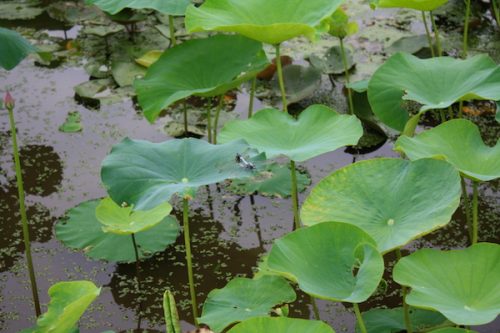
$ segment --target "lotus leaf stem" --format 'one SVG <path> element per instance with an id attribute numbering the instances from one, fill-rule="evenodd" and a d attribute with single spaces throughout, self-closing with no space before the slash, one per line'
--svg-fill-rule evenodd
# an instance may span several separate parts
<path id="1" fill-rule="evenodd" d="M 211 116 L 211 112 L 212 102 L 212 98 L 209 98 L 208 100 L 208 104 L 206 116 L 207 124 L 207 139 L 209 143 L 212 143 L 212 135 Z"/>
<path id="2" fill-rule="evenodd" d="M 131 237 L 135 255 L 136 262 L 135 260 L 136 270 L 136 274 L 138 290 L 140 291 L 141 290 L 140 281 L 140 260 L 138 252 L 138 249 L 136 241 L 135 234 L 133 233 L 132 232 Z"/>
<path id="3" fill-rule="evenodd" d="M 367 330 L 361 314 L 359 307 L 357 303 L 353 303 L 353 306 L 358 323 L 361 333 L 367 333 Z"/>
<path id="4" fill-rule="evenodd" d="M 443 109 L 439 109 L 439 111 L 441 122 L 442 123 L 446 122 L 446 117 Z"/>
<path id="5" fill-rule="evenodd" d="M 193 319 L 196 326 L 198 325 L 197 319 L 198 317 L 198 313 L 195 290 L 193 273 L 192 266 L 191 247 L 190 243 L 189 220 L 189 202 L 187 198 L 183 198 L 183 226 L 184 238 L 186 254 L 186 259 L 188 271 L 188 276 L 190 292 L 192 308 L 193 315 Z"/>
<path id="6" fill-rule="evenodd" d="M 298 207 L 299 206 L 298 199 L 298 188 L 297 183 L 296 168 L 295 161 L 291 160 L 290 163 L 291 176 L 292 194 L 292 199 L 293 209 L 295 228 L 298 229 L 301 227 L 299 212 Z"/>
<path id="7" fill-rule="evenodd" d="M 473 205 L 472 218 L 473 228 L 472 241 L 472 245 L 476 244 L 478 241 L 478 182 L 473 180 L 472 184 L 473 186 Z"/>
<path id="8" fill-rule="evenodd" d="M 470 206 L 469 199 L 466 186 L 465 179 L 462 175 L 461 178 L 461 184 L 463 200 L 463 208 L 466 219 L 467 226 L 470 239 L 472 242 L 473 234 L 473 228 L 471 219 L 470 214 Z"/>
<path id="9" fill-rule="evenodd" d="M 27 262 L 32 293 L 35 308 L 35 312 L 37 317 L 41 315 L 41 310 L 36 279 L 34 269 L 31 251 L 28 222 L 25 204 L 25 195 L 18 147 L 15 121 L 13 111 L 14 106 L 6 106 L 8 111 L 10 124 L 11 135 L 15 165 L 16 180 L 18 191 L 19 205 L 25 249 L 26 260 Z"/>
<path id="10" fill-rule="evenodd" d="M 347 62 L 343 40 L 343 38 L 339 38 L 340 42 L 340 45 L 342 60 L 344 68 L 345 76 L 347 85 L 349 85 L 350 81 L 349 70 Z M 348 96 L 349 110 L 349 114 L 354 114 L 354 107 L 351 88 L 348 87 L 347 90 Z"/>
<path id="11" fill-rule="evenodd" d="M 471 6 L 471 0 L 466 0 L 466 7 L 465 20 L 463 38 L 463 49 L 462 58 L 467 58 L 468 48 L 468 35 L 469 25 Z"/>
<path id="12" fill-rule="evenodd" d="M 499 28 L 500 26 L 500 10 L 498 0 L 491 0 L 491 4 L 495 20 Z"/>
<path id="13" fill-rule="evenodd" d="M 213 135 L 213 144 L 216 144 L 217 142 L 217 135 L 218 125 L 220 113 L 224 103 L 224 98 L 225 94 L 221 94 L 219 97 L 218 104 L 216 110 L 214 122 Z"/>
<path id="14" fill-rule="evenodd" d="M 463 101 L 460 101 L 459 103 L 459 107 L 458 118 L 463 118 Z"/>
<path id="15" fill-rule="evenodd" d="M 451 104 L 448 109 L 448 115 L 450 119 L 450 120 L 454 118 L 453 113 L 453 109 Z"/>
<path id="16" fill-rule="evenodd" d="M 404 317 L 405 325 L 407 329 L 407 333 L 413 333 L 410 316 L 409 306 L 406 302 L 407 290 L 406 286 L 402 286 L 402 290 L 403 305 Z M 402 254 L 401 253 L 400 248 L 398 248 L 395 250 L 398 261 L 402 258 Z"/>
<path id="17" fill-rule="evenodd" d="M 283 111 L 288 113 L 288 105 L 286 95 L 285 85 L 284 82 L 282 65 L 281 61 L 280 48 L 280 44 L 276 44 L 275 46 L 276 52 L 276 64 L 278 76 L 279 84 L 281 92 L 282 98 L 283 107 Z"/>
<path id="18" fill-rule="evenodd" d="M 431 10 L 430 15 L 431 21 L 435 37 L 436 41 L 436 45 L 437 51 L 438 56 L 442 56 L 442 50 L 440 38 L 439 34 L 439 30 L 436 24 L 434 15 L 433 14 Z"/>
<path id="19" fill-rule="evenodd" d="M 169 24 L 170 40 L 171 44 L 170 42 L 171 47 L 172 47 L 176 46 L 177 42 L 176 41 L 175 32 L 174 17 L 171 15 L 170 14 L 168 18 L 169 20 Z"/>
<path id="20" fill-rule="evenodd" d="M 425 29 L 428 42 L 432 57 L 434 58 L 435 57 L 435 53 L 432 39 L 428 25 L 427 20 L 425 13 L 425 11 L 422 11 L 422 18 Z"/>
<path id="21" fill-rule="evenodd" d="M 312 295 L 311 298 L 311 303 L 313 310 L 314 315 L 316 320 L 321 320 L 318 307 L 315 299 Z"/>
<path id="22" fill-rule="evenodd" d="M 184 135 L 187 136 L 188 134 L 188 123 L 187 106 L 186 101 L 183 101 L 183 109 L 184 127 Z"/>
<path id="23" fill-rule="evenodd" d="M 249 98 L 248 117 L 249 118 L 251 118 L 253 114 L 253 112 L 255 93 L 256 89 L 257 77 L 254 77 L 252 81 L 251 89 Z"/>

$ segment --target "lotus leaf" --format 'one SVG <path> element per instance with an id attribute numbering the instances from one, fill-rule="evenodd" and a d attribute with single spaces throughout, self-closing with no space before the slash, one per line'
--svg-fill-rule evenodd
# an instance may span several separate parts
<path id="1" fill-rule="evenodd" d="M 111 261 L 116 262 L 132 262 L 136 261 L 134 247 L 130 235 L 122 235 L 111 233 L 107 233 L 103 231 L 103 226 L 96 217 L 96 209 L 99 204 L 100 200 L 92 200 L 83 203 L 71 209 L 67 213 L 67 218 L 57 223 L 55 229 L 57 238 L 67 246 L 74 249 L 83 249 L 86 255 L 94 259 Z M 142 232 L 138 232 L 135 236 L 138 247 L 138 253 L 140 259 L 148 258 L 157 252 L 163 251 L 168 245 L 174 243 L 179 233 L 179 226 L 175 218 L 168 216 L 161 222 L 152 228 Z"/>
<path id="2" fill-rule="evenodd" d="M 443 328 L 430 331 L 427 333 L 478 333 L 477 331 L 473 331 L 471 330 L 453 327 L 445 327 L 447 328 Z"/>
<path id="3" fill-rule="evenodd" d="M 146 53 L 139 58 L 134 60 L 137 62 L 137 63 L 147 68 L 149 67 L 157 61 L 163 53 L 163 51 L 157 50 L 151 50 Z"/>
<path id="4" fill-rule="evenodd" d="M 406 327 L 404 319 L 404 311 L 402 307 L 387 309 L 373 309 L 363 313 L 362 316 L 369 333 L 398 333 L 406 330 Z M 414 330 L 418 332 L 443 324 L 446 320 L 444 316 L 438 312 L 420 309 L 410 309 L 410 315 L 411 325 Z M 357 327 L 357 332 L 360 332 L 359 327 Z"/>
<path id="5" fill-rule="evenodd" d="M 430 130 L 422 132 L 413 138 L 405 136 L 401 136 L 397 141 L 395 145 L 395 149 L 404 153 L 412 160 L 429 157 L 444 159 L 453 165 L 462 173 L 468 177 L 476 180 L 487 181 L 500 177 L 500 144 L 497 143 L 494 147 L 487 146 L 482 140 L 480 132 L 477 126 L 473 123 L 467 120 L 461 119 L 456 119 L 444 123 Z"/>
<path id="6" fill-rule="evenodd" d="M 295 161 L 300 162 L 337 149 L 346 145 L 353 145 L 357 143 L 363 132 L 360 121 L 354 116 L 342 115 L 323 105 L 312 105 L 303 111 L 296 120 L 293 116 L 276 109 L 265 109 L 258 112 L 251 118 L 246 120 L 236 120 L 228 122 L 218 136 L 219 142 L 226 142 L 241 138 L 254 148 L 265 153 L 268 158 L 284 155 Z"/>
<path id="7" fill-rule="evenodd" d="M 417 10 L 422 11 L 432 11 L 439 7 L 448 2 L 448 0 L 370 0 L 371 4 L 374 6 L 382 8 L 408 8 Z"/>
<path id="8" fill-rule="evenodd" d="M 500 100 L 500 67 L 490 58 L 486 55 L 480 55 L 464 60 L 447 57 L 438 57 L 430 59 L 421 59 L 405 53 L 397 53 L 390 58 L 375 72 L 370 81 L 368 91 L 368 97 L 374 113 L 385 124 L 402 132 L 410 116 L 407 111 L 401 107 L 402 99 L 413 101 L 421 104 L 420 113 L 433 109 L 440 109 L 447 108 L 456 102 L 477 99 Z"/>
<path id="9" fill-rule="evenodd" d="M 24 4 L 19 1 L 0 1 L 0 20 L 29 20 L 34 18 L 40 15 L 44 12 L 44 8 L 38 7 L 40 4 L 40 2 L 35 0 L 36 1 L 26 1 Z"/>
<path id="10" fill-rule="evenodd" d="M 303 35 L 311 40 L 315 38 L 317 26 L 322 25 L 340 6 L 343 0 L 311 0 L 307 1 L 297 0 L 249 0 L 245 1 L 231 0 L 208 0 L 197 9 L 193 4 L 186 9 L 186 27 L 189 32 L 210 31 L 235 32 L 264 43 L 273 44 L 278 44 L 289 39 Z"/>
<path id="11" fill-rule="evenodd" d="M 262 44 L 241 36 L 229 35 L 220 35 L 202 39 L 192 39 L 166 51 L 154 64 L 149 67 L 144 79 L 135 81 L 135 86 L 139 102 L 144 111 L 146 118 L 152 122 L 156 119 L 161 111 L 173 103 L 192 95 L 203 96 L 216 96 L 238 86 L 243 82 L 253 77 L 268 65 L 268 61 L 262 48 Z"/>
<path id="12" fill-rule="evenodd" d="M 320 70 L 313 67 L 306 67 L 298 65 L 288 65 L 283 68 L 283 73 L 284 83 L 286 87 L 287 104 L 295 103 L 310 96 L 319 89 L 321 82 L 321 74 Z M 278 77 L 276 75 L 272 82 L 272 87 L 276 96 L 281 94 Z"/>
<path id="13" fill-rule="evenodd" d="M 303 291 L 315 297 L 328 300 L 357 303 L 365 301 L 376 289 L 381 279 L 384 269 L 383 257 L 376 248 L 376 243 L 372 238 L 358 227 L 344 223 L 330 222 L 325 222 L 306 228 L 299 229 L 275 241 L 268 258 L 267 264 L 269 269 L 297 283 Z"/>
<path id="14" fill-rule="evenodd" d="M 253 333 L 260 332 L 287 333 L 335 333 L 333 329 L 325 323 L 321 321 L 290 318 L 284 317 L 259 317 L 248 319 L 238 324 L 229 330 L 228 333 Z"/>
<path id="15" fill-rule="evenodd" d="M 59 127 L 59 131 L 67 133 L 73 133 L 82 131 L 83 127 L 81 123 L 81 117 L 79 112 L 77 111 L 73 111 L 75 112 L 69 112 L 67 116 L 66 121 Z"/>
<path id="16" fill-rule="evenodd" d="M 102 200 L 95 210 L 96 217 L 103 225 L 103 231 L 117 234 L 126 235 L 133 234 L 150 229 L 162 221 L 168 216 L 172 209 L 172 207 L 167 201 L 150 210 L 146 211 L 133 210 L 132 206 L 122 207 L 117 204 L 109 197 Z"/>
<path id="17" fill-rule="evenodd" d="M 62 333 L 73 332 L 74 327 L 87 308 L 95 299 L 100 293 L 100 288 L 97 288 L 91 281 L 69 281 L 67 282 L 60 282 L 55 284 L 49 288 L 48 293 L 51 299 L 48 307 L 48 311 L 38 319 L 35 327 L 27 332 L 42 333 L 48 332 L 55 333 Z"/>
<path id="18" fill-rule="evenodd" d="M 396 41 L 387 48 L 387 53 L 392 54 L 399 52 L 404 52 L 412 54 L 415 54 L 425 48 L 429 48 L 429 44 L 428 39 L 426 35 L 414 35 L 410 36 L 406 36 L 402 37 Z"/>
<path id="19" fill-rule="evenodd" d="M 95 5 L 107 13 L 114 15 L 126 8 L 139 9 L 153 9 L 165 14 L 174 15 L 184 15 L 187 7 L 191 2 L 190 0 L 167 0 L 169 1 L 161 0 L 86 0 L 86 3 Z"/>
<path id="20" fill-rule="evenodd" d="M 343 74 L 345 71 L 342 59 L 341 47 L 337 46 L 332 46 L 322 57 L 312 54 L 309 58 L 309 62 L 310 60 L 312 66 L 316 68 L 325 74 Z M 354 65 L 352 54 L 350 50 L 346 48 L 346 54 L 347 66 L 350 70 Z"/>
<path id="21" fill-rule="evenodd" d="M 293 289 L 286 280 L 278 276 L 264 276 L 255 279 L 241 278 L 235 278 L 228 283 L 223 289 L 215 289 L 210 292 L 203 306 L 203 313 L 198 322 L 208 325 L 214 332 L 221 332 L 227 327 L 232 324 L 249 318 L 269 315 L 270 311 L 277 305 L 292 302 L 297 298 Z"/>
<path id="22" fill-rule="evenodd" d="M 0 27 L 0 66 L 7 70 L 10 70 L 17 66 L 25 57 L 31 53 L 36 52 L 36 48 L 33 46 L 24 38 L 18 33 L 14 31 Z"/>
<path id="23" fill-rule="evenodd" d="M 338 8 L 333 14 L 328 21 L 329 27 L 329 34 L 342 39 L 346 37 L 354 34 L 358 32 L 359 28 L 358 24 L 355 21 L 351 22 L 349 21 L 349 17 L 342 8 Z"/>
<path id="24" fill-rule="evenodd" d="M 145 210 L 153 208 L 162 203 L 168 201 L 173 194 L 177 193 L 183 196 L 194 196 L 194 192 L 199 186 L 211 184 L 233 178 L 241 178 L 251 176 L 254 171 L 242 167 L 234 160 L 237 153 L 243 154 L 248 149 L 248 145 L 241 140 L 221 145 L 213 145 L 198 139 L 187 138 L 170 140 L 162 143 L 152 143 L 147 141 L 126 139 L 114 146 L 111 152 L 103 162 L 101 174 L 103 182 L 108 187 L 108 192 L 115 202 L 133 205 L 135 210 Z"/>
<path id="25" fill-rule="evenodd" d="M 108 24 L 106 25 L 88 25 L 84 27 L 81 31 L 82 31 L 82 33 L 94 35 L 100 37 L 106 37 L 117 33 L 125 30 L 124 26 L 116 24 Z"/>
<path id="26" fill-rule="evenodd" d="M 304 224 L 309 225 L 327 221 L 336 221 L 353 224 L 361 228 L 377 241 L 378 249 L 384 253 L 404 245 L 410 241 L 445 225 L 451 220 L 452 215 L 458 207 L 461 193 L 459 173 L 448 162 L 431 159 L 423 159 L 412 162 L 400 159 L 380 158 L 354 163 L 338 170 L 321 180 L 311 192 L 302 206 L 301 217 Z"/>
<path id="27" fill-rule="evenodd" d="M 177 309 L 175 300 L 173 294 L 168 290 L 166 290 L 163 297 L 163 302 L 164 316 L 166 325 L 166 329 L 167 333 L 183 333 L 180 326 L 179 317 Z"/>
<path id="28" fill-rule="evenodd" d="M 446 251 L 440 251 L 432 249 L 421 249 L 408 256 L 401 259 L 395 266 L 393 272 L 393 278 L 399 284 L 411 287 L 411 291 L 406 297 L 406 302 L 412 306 L 435 310 L 440 312 L 451 321 L 459 325 L 480 325 L 488 323 L 494 320 L 500 312 L 500 284 L 498 283 L 500 275 L 500 245 L 491 243 L 478 243 L 466 249 Z"/>
<path id="29" fill-rule="evenodd" d="M 117 84 L 121 87 L 128 86 L 132 85 L 135 80 L 144 77 L 146 71 L 143 67 L 138 65 L 134 63 L 121 61 L 117 61 L 112 64 L 111 71 L 112 69 L 112 75 Z"/>

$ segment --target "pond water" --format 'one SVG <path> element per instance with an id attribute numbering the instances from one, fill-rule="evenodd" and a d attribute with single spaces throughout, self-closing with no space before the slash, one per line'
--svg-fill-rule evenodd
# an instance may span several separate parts
<path id="1" fill-rule="evenodd" d="M 84 201 L 102 197 L 106 194 L 100 182 L 100 164 L 113 145 L 126 137 L 160 142 L 169 139 L 160 124 L 152 125 L 147 122 L 131 100 L 94 109 L 75 102 L 73 87 L 90 79 L 80 63 L 64 63 L 55 70 L 36 66 L 29 59 L 10 72 L 0 71 L 0 90 L 9 89 L 16 100 L 15 114 L 24 167 L 29 218 L 32 224 L 33 255 L 42 304 L 48 303 L 47 289 L 57 281 L 87 279 L 103 287 L 100 295 L 85 313 L 80 326 L 81 332 L 102 332 L 110 328 L 117 332 L 143 329 L 163 331 L 162 293 L 166 289 L 172 289 L 177 300 L 184 330 L 192 329 L 189 296 L 182 237 L 164 251 L 141 263 L 142 291 L 136 291 L 134 285 L 135 265 L 106 263 L 87 259 L 81 251 L 71 251 L 55 239 L 53 226 L 66 211 Z M 211 289 L 223 287 L 234 276 L 251 276 L 260 257 L 270 249 L 273 240 L 293 230 L 293 216 L 290 200 L 253 195 L 239 196 L 228 191 L 225 183 L 201 188 L 193 203 L 190 215 L 191 221 L 194 270 L 199 303 L 203 302 Z M 0 228 L 0 331 L 16 332 L 33 324 L 35 320 L 21 237 L 16 198 L 17 193 L 6 112 L 0 115 L 0 208 L 2 221 Z M 365 78 L 385 57 L 380 51 L 386 43 L 403 35 L 422 32 L 422 26 L 413 13 L 390 11 L 374 13 L 364 10 L 359 22 L 364 26 L 384 26 L 388 35 L 368 40 L 363 35 L 347 40 L 354 47 L 375 52 L 369 57 L 364 51 L 357 54 L 358 67 L 354 78 Z M 300 165 L 309 171 L 313 185 L 333 171 L 352 162 L 377 157 L 400 157 L 392 150 L 393 142 L 391 138 L 379 148 L 367 154 L 353 154 L 340 150 L 320 156 Z M 500 183 L 494 181 L 480 186 L 481 240 L 499 243 L 500 225 L 499 209 Z M 459 248 L 467 245 L 467 236 L 458 225 L 465 225 L 461 207 L 448 226 L 408 245 L 407 250 L 423 247 Z M 318 301 L 321 317 L 339 332 L 354 332 L 354 315 L 348 305 Z M 301 103 L 305 105 L 325 100 L 340 110 L 345 110 L 344 98 L 339 88 L 332 89 L 328 78 L 324 76 L 321 88 L 310 98 Z M 377 306 L 399 306 L 398 287 L 389 283 L 385 297 L 377 294 L 361 306 L 362 311 Z M 79 111 L 84 131 L 72 134 L 60 132 L 59 128 L 70 111 Z M 284 45 L 284 53 L 292 54 L 298 62 L 310 46 L 300 38 Z M 291 307 L 291 317 L 313 317 L 307 298 L 299 293 L 298 301 Z M 23 25 L 48 31 L 51 36 L 63 38 L 64 34 L 60 27 L 44 26 L 40 19 L 27 22 L 11 22 L 10 26 Z M 481 119 L 483 134 L 493 141 L 499 137 L 500 128 L 494 119 Z M 244 89 L 238 93 L 234 113 L 246 118 L 248 95 Z M 487 333 L 500 331 L 499 320 L 477 330 Z M 401 27 L 391 28 L 390 22 L 407 22 L 406 28 L 397 33 Z M 174 202 L 174 215 L 181 219 L 180 202 Z M 317 50 L 332 44 L 326 39 L 313 46 Z M 79 26 L 67 33 L 68 38 L 78 37 Z M 300 196 L 301 203 L 313 186 L 309 186 Z M 385 260 L 390 263 L 394 255 L 386 254 Z M 255 100 L 255 110 L 265 103 Z M 386 277 L 390 277 L 390 264 Z"/>

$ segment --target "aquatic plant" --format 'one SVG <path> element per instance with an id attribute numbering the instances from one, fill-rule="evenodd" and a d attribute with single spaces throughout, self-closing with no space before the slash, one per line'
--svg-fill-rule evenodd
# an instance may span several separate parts
<path id="1" fill-rule="evenodd" d="M 1 67 L 7 70 L 10 70 L 14 68 L 27 56 L 32 53 L 37 52 L 37 49 L 18 33 L 12 30 L 7 29 L 0 27 L 0 67 Z"/>
<path id="2" fill-rule="evenodd" d="M 281 317 L 258 317 L 254 318 L 248 319 L 236 325 L 227 332 L 230 333 L 242 333 L 265 332 L 288 333 L 296 333 L 300 332 L 315 333 L 335 333 L 331 327 L 322 321 L 316 320 L 310 320 Z"/>

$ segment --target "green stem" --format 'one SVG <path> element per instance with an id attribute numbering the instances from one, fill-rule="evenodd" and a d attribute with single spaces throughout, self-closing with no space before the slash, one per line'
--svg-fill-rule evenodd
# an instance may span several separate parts
<path id="1" fill-rule="evenodd" d="M 253 114 L 253 111 L 255 94 L 257 79 L 257 77 L 254 77 L 252 81 L 251 90 L 249 99 L 248 118 L 251 118 Z"/>
<path id="2" fill-rule="evenodd" d="M 472 214 L 473 226 L 472 245 L 476 244 L 478 241 L 478 182 L 473 180 L 472 182 L 473 188 L 473 209 Z"/>
<path id="3" fill-rule="evenodd" d="M 429 46 L 431 53 L 432 57 L 435 57 L 435 53 L 432 39 L 428 25 L 425 13 L 425 11 L 422 11 L 422 18 L 424 26 L 426 31 L 426 35 L 428 40 Z"/>
<path id="4" fill-rule="evenodd" d="M 296 168 L 295 161 L 291 160 L 290 163 L 291 176 L 292 196 L 293 211 L 294 217 L 295 228 L 298 229 L 301 227 L 298 204 L 298 189 L 297 185 Z"/>
<path id="5" fill-rule="evenodd" d="M 280 51 L 280 44 L 276 44 L 275 46 L 276 52 L 276 63 L 278 76 L 279 84 L 281 92 L 282 97 L 283 109 L 284 112 L 288 112 L 288 105 L 286 97 L 286 93 L 283 75 L 283 74 Z"/>
<path id="6" fill-rule="evenodd" d="M 189 226 L 189 206 L 188 199 L 184 197 L 183 202 L 183 222 L 184 238 L 186 253 L 186 257 L 188 272 L 188 276 L 192 308 L 194 322 L 197 327 L 198 324 L 197 320 L 198 316 L 198 313 L 195 290 L 193 272 L 192 267 L 191 248 Z"/>
<path id="7" fill-rule="evenodd" d="M 466 187 L 465 179 L 462 175 L 461 178 L 461 184 L 463 200 L 464 200 L 463 205 L 464 214 L 466 218 L 466 222 L 467 224 L 469 237 L 472 243 L 473 233 L 473 228 L 471 219 L 470 214 L 470 206 L 469 199 Z"/>
<path id="8" fill-rule="evenodd" d="M 499 4 L 496 2 L 499 0 L 491 0 L 491 4 L 493 9 L 494 17 L 498 26 L 499 28 L 500 26 L 500 11 Z"/>
<path id="9" fill-rule="evenodd" d="M 183 102 L 183 109 L 184 127 L 184 132 L 185 136 L 188 136 L 188 123 L 187 106 L 185 99 Z"/>
<path id="10" fill-rule="evenodd" d="M 313 310 L 314 315 L 316 320 L 321 320 L 320 317 L 319 311 L 315 298 L 312 296 L 310 296 L 311 300 L 311 303 Z"/>
<path id="11" fill-rule="evenodd" d="M 470 14 L 471 0 L 465 0 L 466 2 L 465 25 L 464 23 L 463 45 L 463 49 L 462 58 L 467 58 L 468 48 L 468 34 L 469 26 Z"/>
<path id="12" fill-rule="evenodd" d="M 402 286 L 402 293 L 403 303 L 404 317 L 405 325 L 407 329 L 407 333 L 413 333 L 410 316 L 409 307 L 407 303 L 406 302 L 407 290 L 406 286 Z M 398 261 L 402 258 L 402 255 L 399 247 L 395 250 Z"/>
<path id="13" fill-rule="evenodd" d="M 361 333 L 367 333 L 367 330 L 361 314 L 359 307 L 357 303 L 353 303 L 353 306 L 358 323 Z"/>
<path id="14" fill-rule="evenodd" d="M 175 32 L 174 17 L 171 15 L 169 15 L 169 27 L 170 35 L 171 47 L 172 47 L 176 46 L 177 42 L 176 41 Z"/>
<path id="15" fill-rule="evenodd" d="M 11 135 L 15 165 L 15 170 L 17 183 L 19 203 L 19 208 L 21 217 L 23 237 L 24 238 L 25 252 L 28 267 L 33 299 L 35 307 L 35 312 L 37 317 L 41 315 L 40 300 L 39 302 L 38 291 L 34 269 L 31 251 L 30 243 L 28 222 L 25 204 L 25 195 L 19 154 L 16 128 L 13 111 L 13 107 L 7 107 L 9 116 Z"/>
<path id="16" fill-rule="evenodd" d="M 459 101 L 459 107 L 458 118 L 463 118 L 463 101 Z"/>
<path id="17" fill-rule="evenodd" d="M 217 138 L 218 124 L 220 113 L 221 110 L 223 105 L 224 99 L 225 94 L 221 94 L 219 97 L 218 105 L 217 106 L 215 116 L 213 132 L 213 144 L 216 144 L 217 142 Z"/>
<path id="18" fill-rule="evenodd" d="M 442 123 L 446 122 L 446 117 L 443 109 L 439 109 L 439 111 L 441 122 Z"/>
<path id="19" fill-rule="evenodd" d="M 344 68 L 347 86 L 350 82 L 350 78 L 348 66 L 345 51 L 343 40 L 343 38 L 339 38 L 340 42 L 340 46 L 341 50 L 342 60 Z M 354 114 L 354 107 L 351 88 L 347 88 L 348 96 L 349 110 L 349 114 Z"/>
<path id="20" fill-rule="evenodd" d="M 441 43 L 439 35 L 439 29 L 438 29 L 436 24 L 434 15 L 433 14 L 431 10 L 430 15 L 431 21 L 436 41 L 436 45 L 437 51 L 438 56 L 442 56 L 442 50 Z"/>
<path id="21" fill-rule="evenodd" d="M 209 143 L 212 143 L 212 135 L 211 116 L 211 112 L 212 102 L 212 98 L 209 98 L 208 101 L 208 105 L 206 117 L 207 119 L 207 134 L 208 138 L 207 138 Z"/>
<path id="22" fill-rule="evenodd" d="M 451 104 L 448 109 L 448 113 L 450 120 L 454 118 L 453 113 L 453 109 Z"/>
<path id="23" fill-rule="evenodd" d="M 141 290 L 140 283 L 140 262 L 136 240 L 135 235 L 133 232 L 131 235 L 133 247 L 134 247 L 134 250 L 136 262 L 135 261 L 136 269 L 136 274 L 138 290 L 140 291 Z"/>

